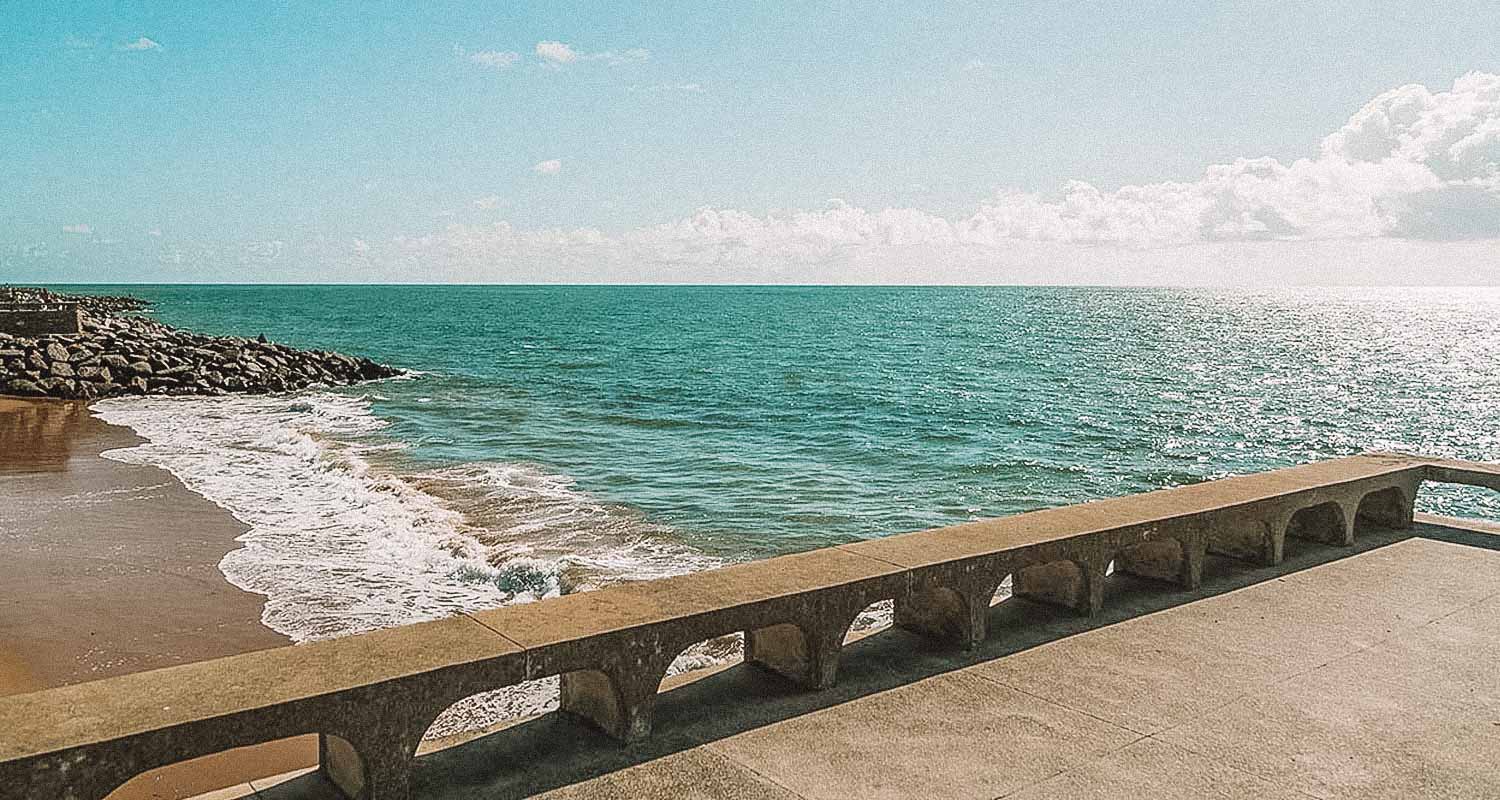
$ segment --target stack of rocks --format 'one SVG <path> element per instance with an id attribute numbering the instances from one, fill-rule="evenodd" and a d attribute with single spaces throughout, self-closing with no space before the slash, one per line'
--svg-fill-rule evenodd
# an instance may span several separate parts
<path id="1" fill-rule="evenodd" d="M 126 395 L 210 395 L 230 393 L 262 394 L 293 391 L 317 385 L 340 385 L 395 376 L 401 371 L 366 359 L 325 351 L 307 351 L 254 339 L 206 336 L 180 330 L 146 317 L 117 315 L 97 304 L 91 309 L 85 305 L 81 334 L 25 338 L 0 332 L 0 395 L 88 399 Z"/>

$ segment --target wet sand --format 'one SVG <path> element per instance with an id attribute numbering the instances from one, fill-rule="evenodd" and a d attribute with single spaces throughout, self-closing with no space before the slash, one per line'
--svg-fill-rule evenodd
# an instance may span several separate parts
<path id="1" fill-rule="evenodd" d="M 132 431 L 95 419 L 81 402 L 25 401 L 0 398 L 0 567 L 0 696 L 289 644 L 287 638 L 261 625 L 263 598 L 230 585 L 216 567 L 246 526 L 163 470 L 108 460 L 99 453 L 141 442 Z M 240 754 L 241 767 L 224 762 L 179 771 L 176 779 L 147 781 L 118 797 L 173 797 L 238 782 L 247 769 L 261 776 L 308 764 L 308 744 Z"/>

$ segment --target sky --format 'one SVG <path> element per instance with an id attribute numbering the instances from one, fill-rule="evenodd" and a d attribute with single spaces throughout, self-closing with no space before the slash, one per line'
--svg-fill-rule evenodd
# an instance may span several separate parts
<path id="1" fill-rule="evenodd" d="M 1499 284 L 1500 272 L 1500 13 L 1488 2 L 1294 2 L 731 3 L 352 3 L 342 4 L 22 3 L 0 0 L 0 282 L 434 282 L 1300 284 Z"/>

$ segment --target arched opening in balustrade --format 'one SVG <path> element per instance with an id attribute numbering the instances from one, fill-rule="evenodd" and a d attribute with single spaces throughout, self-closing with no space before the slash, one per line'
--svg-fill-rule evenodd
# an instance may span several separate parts
<path id="1" fill-rule="evenodd" d="M 1409 526 L 1411 521 L 1411 501 L 1400 487 L 1393 486 L 1366 494 L 1361 500 L 1356 512 L 1354 531 L 1357 536 L 1379 529 L 1403 529 Z"/>
<path id="2" fill-rule="evenodd" d="M 429 724 L 420 741 L 417 751 L 418 759 L 437 750 L 442 750 L 478 739 L 526 719 L 532 718 L 558 710 L 560 677 L 555 675 L 473 694 L 454 702 L 438 714 Z"/>
<path id="3" fill-rule="evenodd" d="M 320 760 L 319 735 L 305 734 L 238 747 L 172 763 L 142 772 L 118 786 L 106 796 L 106 800 L 152 800 L 195 797 L 213 792 L 215 798 L 253 797 L 254 793 L 275 787 L 294 796 L 337 797 L 341 791 L 319 768 Z M 326 736 L 332 747 L 339 750 L 333 757 L 346 780 L 363 781 L 363 764 L 352 745 L 339 737 Z"/>
<path id="4" fill-rule="evenodd" d="M 1273 534 L 1267 521 L 1273 511 L 1263 505 L 1249 507 L 1213 515 L 1207 531 L 1207 553 L 1241 561 L 1247 561 L 1264 564 L 1272 557 Z"/>
<path id="5" fill-rule="evenodd" d="M 503 786 L 525 781 L 528 765 L 552 759 L 564 762 L 585 752 L 615 751 L 625 715 L 621 693 L 608 675 L 595 669 L 566 673 L 575 698 L 570 712 L 561 711 L 562 675 L 553 675 L 473 694 L 453 702 L 432 720 L 419 743 L 412 764 L 413 796 L 420 796 L 438 786 Z M 499 794 L 511 796 L 505 789 L 493 788 Z M 591 702 L 582 702 L 585 694 Z M 532 793 L 512 791 L 517 795 Z"/>
<path id="6" fill-rule="evenodd" d="M 1087 610 L 1089 602 L 1089 587 L 1084 565 L 1070 559 L 1062 559 L 1022 568 L 1016 572 L 1013 590 L 1016 596 L 1077 610 Z"/>
<path id="7" fill-rule="evenodd" d="M 703 640 L 687 646 L 670 663 L 660 683 L 659 691 L 668 691 L 745 662 L 745 634 L 736 632 Z M 795 632 L 795 626 L 784 626 L 792 628 Z M 798 630 L 795 635 L 801 638 Z"/>
<path id="8" fill-rule="evenodd" d="M 891 628 L 894 616 L 894 601 L 889 599 L 872 602 L 856 614 L 844 633 L 843 643 L 848 644 Z"/>
<path id="9" fill-rule="evenodd" d="M 1299 548 L 1299 542 L 1313 542 L 1330 545 L 1342 545 L 1347 543 L 1347 532 L 1345 515 L 1341 506 L 1337 502 L 1329 501 L 1300 509 L 1294 513 L 1286 527 L 1283 545 L 1285 555 L 1290 555 Z"/>
<path id="10" fill-rule="evenodd" d="M 1430 514 L 1484 520 L 1492 522 L 1500 521 L 1500 491 L 1479 486 L 1440 482 L 1429 480 L 1421 483 L 1416 493 L 1415 508 Z"/>
<path id="11" fill-rule="evenodd" d="M 1128 603 L 1180 589 L 1184 586 L 1187 573 L 1187 553 L 1182 543 L 1174 537 L 1163 537 L 1127 546 L 1118 551 L 1106 567 L 1102 593 L 1104 605 Z"/>
<path id="12" fill-rule="evenodd" d="M 964 644 L 970 639 L 973 616 L 969 601 L 960 591 L 944 586 L 935 586 L 915 591 L 894 605 L 893 612 L 894 624 L 906 630 L 934 641 Z"/>
<path id="13" fill-rule="evenodd" d="M 1112 562 L 1111 576 L 1124 575 L 1160 582 L 1181 583 L 1186 565 L 1186 553 L 1180 541 L 1171 536 L 1131 545 L 1119 551 Z"/>
<path id="14" fill-rule="evenodd" d="M 1025 602 L 1017 602 L 1016 577 L 1014 573 L 1007 573 L 1001 579 L 994 590 L 987 599 L 987 607 L 981 610 L 983 616 L 982 641 L 1004 635 L 1003 631 L 1021 628 L 1035 623 L 1037 615 L 1035 607 L 1027 609 Z M 981 642 L 975 641 L 976 646 Z"/>

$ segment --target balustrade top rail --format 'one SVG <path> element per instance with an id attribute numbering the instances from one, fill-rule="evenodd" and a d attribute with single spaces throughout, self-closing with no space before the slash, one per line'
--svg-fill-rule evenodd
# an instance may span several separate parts
<path id="1" fill-rule="evenodd" d="M 313 732 L 322 736 L 322 768 L 351 798 L 407 798 L 415 749 L 437 714 L 464 697 L 533 679 L 561 675 L 561 706 L 626 741 L 648 735 L 656 694 L 670 662 L 690 644 L 725 634 L 745 632 L 747 660 L 814 690 L 832 685 L 846 632 L 858 614 L 874 601 L 895 600 L 896 625 L 968 648 L 985 638 L 989 600 L 1005 576 L 1014 577 L 1014 593 L 1092 613 L 1099 611 L 1107 568 L 1196 587 L 1207 551 L 1278 564 L 1288 534 L 1348 545 L 1364 524 L 1405 528 L 1411 521 L 1417 488 L 1425 480 L 1500 488 L 1500 466 L 1396 454 L 1370 454 L 848 544 L 649 582 L 634 583 L 316 643 L 296 645 L 0 698 L 0 800 L 41 797 L 98 800 L 135 775 L 167 764 L 237 747 Z"/>

